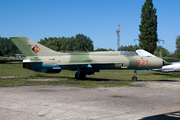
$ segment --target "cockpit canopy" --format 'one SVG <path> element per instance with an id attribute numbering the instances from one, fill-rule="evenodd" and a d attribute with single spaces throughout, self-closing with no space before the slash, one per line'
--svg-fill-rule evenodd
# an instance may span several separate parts
<path id="1" fill-rule="evenodd" d="M 123 55 L 127 55 L 133 56 L 137 55 L 133 52 L 127 51 L 120 51 L 121 53 L 119 54 Z"/>

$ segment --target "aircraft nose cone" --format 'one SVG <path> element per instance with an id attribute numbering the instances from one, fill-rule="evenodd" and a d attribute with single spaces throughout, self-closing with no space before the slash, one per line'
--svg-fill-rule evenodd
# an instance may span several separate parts
<path id="1" fill-rule="evenodd" d="M 173 64 L 164 60 L 163 62 L 163 66 L 169 65 Z"/>

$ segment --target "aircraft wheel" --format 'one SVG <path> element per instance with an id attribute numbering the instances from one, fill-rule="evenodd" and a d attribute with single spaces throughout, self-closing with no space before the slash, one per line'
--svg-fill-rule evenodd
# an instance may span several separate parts
<path id="1" fill-rule="evenodd" d="M 86 76 L 86 74 L 82 73 L 80 73 L 79 77 L 80 79 L 84 79 Z"/>
<path id="2" fill-rule="evenodd" d="M 86 76 L 87 75 L 81 72 L 78 78 L 77 74 L 78 76 L 78 72 L 76 72 L 75 77 L 77 79 L 84 79 Z"/>
<path id="3" fill-rule="evenodd" d="M 132 81 L 137 81 L 137 77 L 135 76 L 133 76 L 132 79 Z"/>

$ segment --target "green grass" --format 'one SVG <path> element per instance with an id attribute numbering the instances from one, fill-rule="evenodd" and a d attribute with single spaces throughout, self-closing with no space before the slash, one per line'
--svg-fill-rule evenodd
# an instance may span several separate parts
<path id="1" fill-rule="evenodd" d="M 86 88 L 94 88 L 102 86 L 105 87 L 110 87 L 129 86 L 134 86 L 129 83 L 133 82 L 131 80 L 132 76 L 134 76 L 134 71 L 132 70 L 103 70 L 98 73 L 96 73 L 93 75 L 87 75 L 86 79 L 84 80 L 76 80 L 74 77 L 76 71 L 74 71 L 62 70 L 61 73 L 57 74 L 52 74 L 38 73 L 30 70 L 24 69 L 22 68 L 22 64 L 0 64 L 0 76 L 16 76 L 16 78 L 10 79 L 0 79 L 0 87 L 6 87 L 23 86 L 52 85 L 56 86 L 59 85 L 68 86 L 72 86 Z M 163 73 L 151 71 L 140 71 L 142 72 L 137 72 L 138 76 L 138 81 L 149 81 L 166 80 L 170 80 L 176 78 L 180 78 L 180 77 L 179 73 Z M 46 78 L 62 78 L 67 80 L 51 81 L 29 81 L 26 79 L 37 79 L 39 78 L 41 79 Z"/>
<path id="2" fill-rule="evenodd" d="M 5 58 L 0 58 L 0 65 L 1 63 L 12 62 L 22 62 L 22 60 L 17 59 Z"/>
<path id="3" fill-rule="evenodd" d="M 130 84 L 129 85 L 130 81 L 124 81 L 126 82 L 122 81 L 99 81 L 83 80 L 78 80 L 72 79 L 56 81 L 30 81 L 23 79 L 17 79 L 16 78 L 12 79 L 0 80 L 0 87 L 9 87 L 26 86 L 36 86 L 45 85 L 62 86 L 69 86 L 85 88 L 96 88 L 101 86 L 106 87 L 112 87 L 129 86 L 134 86 Z"/>
<path id="4" fill-rule="evenodd" d="M 25 69 L 22 68 L 22 64 L 0 64 L 0 76 L 32 76 L 36 74 L 35 72 Z"/>
<path id="5" fill-rule="evenodd" d="M 119 97 L 123 97 L 118 95 L 117 95 L 113 95 L 110 97 L 118 98 Z"/>

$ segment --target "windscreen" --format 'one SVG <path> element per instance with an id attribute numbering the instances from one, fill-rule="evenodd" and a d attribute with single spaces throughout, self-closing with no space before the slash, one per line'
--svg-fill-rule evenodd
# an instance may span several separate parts
<path id="1" fill-rule="evenodd" d="M 121 55 L 126 55 L 135 56 L 136 54 L 132 52 L 128 51 L 121 51 Z"/>

